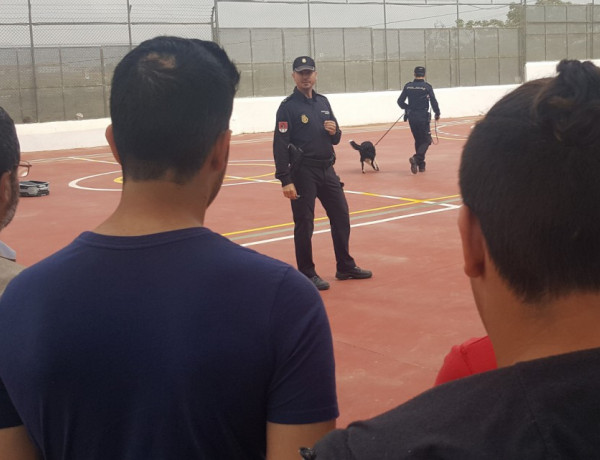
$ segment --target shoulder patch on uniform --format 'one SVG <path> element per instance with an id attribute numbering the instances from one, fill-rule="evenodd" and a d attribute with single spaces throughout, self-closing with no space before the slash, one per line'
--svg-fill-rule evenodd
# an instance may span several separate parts
<path id="1" fill-rule="evenodd" d="M 280 133 L 286 133 L 288 130 L 288 122 L 286 121 L 279 121 L 278 124 L 278 129 Z"/>

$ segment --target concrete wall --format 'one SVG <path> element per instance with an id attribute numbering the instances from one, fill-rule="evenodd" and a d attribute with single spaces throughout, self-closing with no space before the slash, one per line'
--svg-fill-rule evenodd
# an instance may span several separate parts
<path id="1" fill-rule="evenodd" d="M 556 67 L 559 61 L 546 61 L 542 62 L 535 62 L 527 63 L 525 69 L 525 80 L 528 81 L 536 79 L 548 77 L 552 77 L 556 75 Z M 591 60 L 596 66 L 600 66 L 600 60 Z"/>
<path id="2" fill-rule="evenodd" d="M 103 146 L 107 145 L 104 135 L 105 128 L 110 122 L 108 118 L 100 119 L 16 125 L 23 152 Z M 397 105 L 398 91 L 332 94 L 327 95 L 341 127 L 375 124 L 391 124 L 401 116 L 402 112 Z M 518 85 L 501 85 L 499 86 L 488 86 L 445 88 L 434 89 L 441 109 L 442 119 L 459 117 L 478 116 L 484 114 L 496 101 Z M 262 98 L 236 98 L 234 108 L 231 122 L 233 134 L 271 132 L 275 125 L 275 114 L 282 99 L 281 97 L 266 97 Z M 525 73 L 527 80 L 554 75 L 557 62 L 545 62 L 527 63 Z M 595 64 L 600 66 L 600 60 L 595 60 Z"/>
<path id="3" fill-rule="evenodd" d="M 105 128 L 110 122 L 109 118 L 86 120 L 16 125 L 23 152 L 103 146 L 107 145 L 104 135 Z M 335 114 L 341 127 L 385 123 L 392 123 L 398 119 L 403 112 L 397 105 L 398 91 L 333 94 L 328 96 Z M 443 88 L 435 90 L 443 118 L 449 118 L 480 115 L 485 113 L 495 101 L 517 86 L 515 85 L 461 88 Z M 235 100 L 231 124 L 233 134 L 269 132 L 275 128 L 275 114 L 283 98 L 279 97 L 267 97 L 265 98 L 239 98 Z"/>

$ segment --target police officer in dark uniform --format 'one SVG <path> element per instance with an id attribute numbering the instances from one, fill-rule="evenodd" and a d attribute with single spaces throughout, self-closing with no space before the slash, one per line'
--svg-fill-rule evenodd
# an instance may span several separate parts
<path id="1" fill-rule="evenodd" d="M 313 90 L 316 80 L 315 61 L 307 55 L 294 59 L 292 76 L 296 84 L 293 93 L 282 102 L 277 112 L 273 146 L 276 169 L 275 177 L 281 181 L 283 195 L 290 200 L 294 219 L 294 238 L 296 258 L 299 271 L 305 274 L 319 290 L 329 289 L 330 285 L 316 273 L 312 255 L 312 245 L 311 240 L 314 228 L 314 212 L 316 197 L 320 200 L 329 218 L 337 266 L 336 278 L 342 280 L 371 278 L 372 272 L 358 267 L 349 253 L 350 220 L 348 206 L 340 180 L 333 167 L 335 156 L 333 146 L 340 142 L 341 132 L 327 98 Z"/>
<path id="2" fill-rule="evenodd" d="M 432 140 L 430 129 L 430 124 L 431 114 L 429 110 L 430 103 L 435 115 L 435 119 L 439 121 L 440 115 L 440 110 L 431 85 L 425 81 L 425 77 L 426 71 L 425 67 L 417 66 L 414 70 L 414 80 L 406 84 L 397 101 L 398 105 L 404 110 L 409 122 L 410 128 L 415 141 L 415 153 L 409 160 L 412 174 L 417 174 L 417 172 L 425 172 L 426 168 L 425 155 Z M 408 103 L 405 102 L 408 97 Z"/>

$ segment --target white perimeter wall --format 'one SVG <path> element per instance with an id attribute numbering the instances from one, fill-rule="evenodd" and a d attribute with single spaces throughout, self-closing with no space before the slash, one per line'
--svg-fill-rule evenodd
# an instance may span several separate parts
<path id="1" fill-rule="evenodd" d="M 103 132 L 111 120 L 101 119 L 16 125 L 22 152 L 103 146 L 107 145 Z M 327 94 L 341 128 L 351 126 L 394 123 L 403 113 L 396 103 L 401 91 L 394 91 L 359 93 Z M 505 85 L 453 88 L 438 88 L 434 90 L 440 106 L 442 119 L 447 118 L 478 116 L 486 113 L 495 102 L 519 85 Z M 235 100 L 231 123 L 233 134 L 269 132 L 275 128 L 275 114 L 283 97 L 269 97 L 267 98 L 239 98 Z M 525 71 L 526 80 L 555 75 L 556 62 L 527 63 Z M 596 60 L 595 64 L 600 65 L 600 60 Z"/>

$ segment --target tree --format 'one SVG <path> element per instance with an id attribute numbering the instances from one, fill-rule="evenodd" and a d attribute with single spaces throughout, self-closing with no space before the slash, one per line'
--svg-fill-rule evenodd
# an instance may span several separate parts
<path id="1" fill-rule="evenodd" d="M 486 20 L 470 20 L 466 22 L 462 19 L 456 20 L 456 28 L 462 28 L 491 27 L 497 28 L 510 27 L 521 27 L 524 14 L 525 3 L 511 3 L 509 6 L 509 10 L 505 21 L 496 19 Z M 570 1 L 556 0 L 536 0 L 535 5 L 568 5 L 572 3 Z"/>

